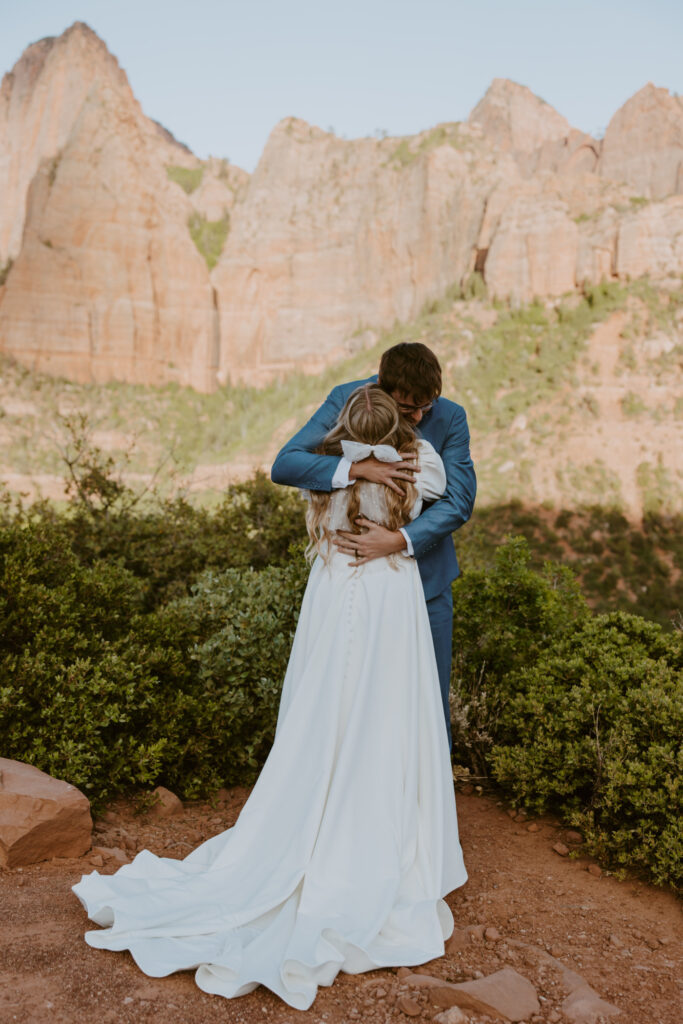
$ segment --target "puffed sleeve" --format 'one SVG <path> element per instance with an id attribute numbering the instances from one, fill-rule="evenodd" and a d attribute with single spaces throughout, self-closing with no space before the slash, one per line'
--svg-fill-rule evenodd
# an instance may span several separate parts
<path id="1" fill-rule="evenodd" d="M 447 481 L 443 461 L 430 442 L 422 438 L 418 442 L 420 472 L 415 475 L 415 481 L 419 496 L 424 501 L 436 500 L 445 493 Z"/>

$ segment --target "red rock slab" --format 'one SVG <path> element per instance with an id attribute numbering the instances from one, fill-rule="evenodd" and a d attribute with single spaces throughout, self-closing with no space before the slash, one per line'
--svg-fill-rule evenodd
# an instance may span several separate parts
<path id="1" fill-rule="evenodd" d="M 92 825 L 89 802 L 86 796 L 75 787 L 61 780 L 56 779 L 32 766 L 21 762 L 0 758 L 0 865 L 11 868 L 28 865 L 58 857 L 78 857 L 90 850 Z"/>

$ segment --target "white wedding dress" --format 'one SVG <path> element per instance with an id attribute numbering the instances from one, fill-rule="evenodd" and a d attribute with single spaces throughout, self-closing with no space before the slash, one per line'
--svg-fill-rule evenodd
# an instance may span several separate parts
<path id="1" fill-rule="evenodd" d="M 310 572 L 282 692 L 273 747 L 235 825 L 205 842 L 183 860 L 159 857 L 145 849 L 110 877 L 93 871 L 72 887 L 92 920 L 105 929 L 86 931 L 85 940 L 95 948 L 129 951 L 142 971 L 153 978 L 192 968 L 199 988 L 231 999 L 264 984 L 296 1010 L 309 1009 L 320 985 L 330 986 L 339 970 L 354 974 L 382 967 L 420 964 L 442 955 L 455 920 L 443 897 L 467 880 L 458 833 L 448 741 L 424 593 L 415 559 L 400 555 L 371 561 L 353 570 L 349 557 L 334 550 L 328 566 L 318 557 Z M 417 514 L 424 499 L 444 493 L 443 462 L 427 441 L 420 441 Z M 360 511 L 377 522 L 382 519 L 384 487 L 363 482 Z M 346 490 L 332 492 L 329 525 L 346 527 Z"/>

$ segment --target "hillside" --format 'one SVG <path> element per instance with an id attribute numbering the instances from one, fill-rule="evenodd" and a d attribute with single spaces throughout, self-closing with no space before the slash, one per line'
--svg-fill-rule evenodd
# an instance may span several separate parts
<path id="1" fill-rule="evenodd" d="M 91 441 L 145 480 L 164 458 L 187 488 L 207 499 L 260 466 L 268 470 L 278 448 L 314 410 L 334 383 L 374 373 L 382 350 L 398 340 L 422 340 L 436 351 L 444 368 L 444 392 L 467 408 L 479 481 L 479 506 L 519 499 L 527 504 L 574 508 L 593 503 L 620 508 L 633 520 L 647 511 L 679 511 L 683 465 L 683 402 L 680 391 L 683 320 L 683 288 L 664 289 L 642 281 L 590 290 L 585 296 L 568 295 L 558 302 L 538 302 L 515 309 L 500 302 L 449 295 L 427 306 L 416 320 L 379 336 L 373 346 L 315 376 L 295 372 L 263 388 L 226 386 L 208 395 L 170 385 L 155 389 L 125 384 L 77 384 L 29 373 L 7 359 L 3 364 L 0 430 L 0 462 L 3 478 L 12 488 L 56 498 L 62 496 L 64 464 L 60 452 L 66 438 L 63 418 L 79 412 L 87 417 Z"/>

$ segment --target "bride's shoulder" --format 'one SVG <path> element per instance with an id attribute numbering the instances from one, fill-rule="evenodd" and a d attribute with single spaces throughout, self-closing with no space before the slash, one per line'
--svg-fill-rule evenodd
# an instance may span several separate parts
<path id="1" fill-rule="evenodd" d="M 438 454 L 432 444 L 427 440 L 423 438 L 417 438 L 417 444 L 418 452 L 421 458 L 430 457 Z"/>

